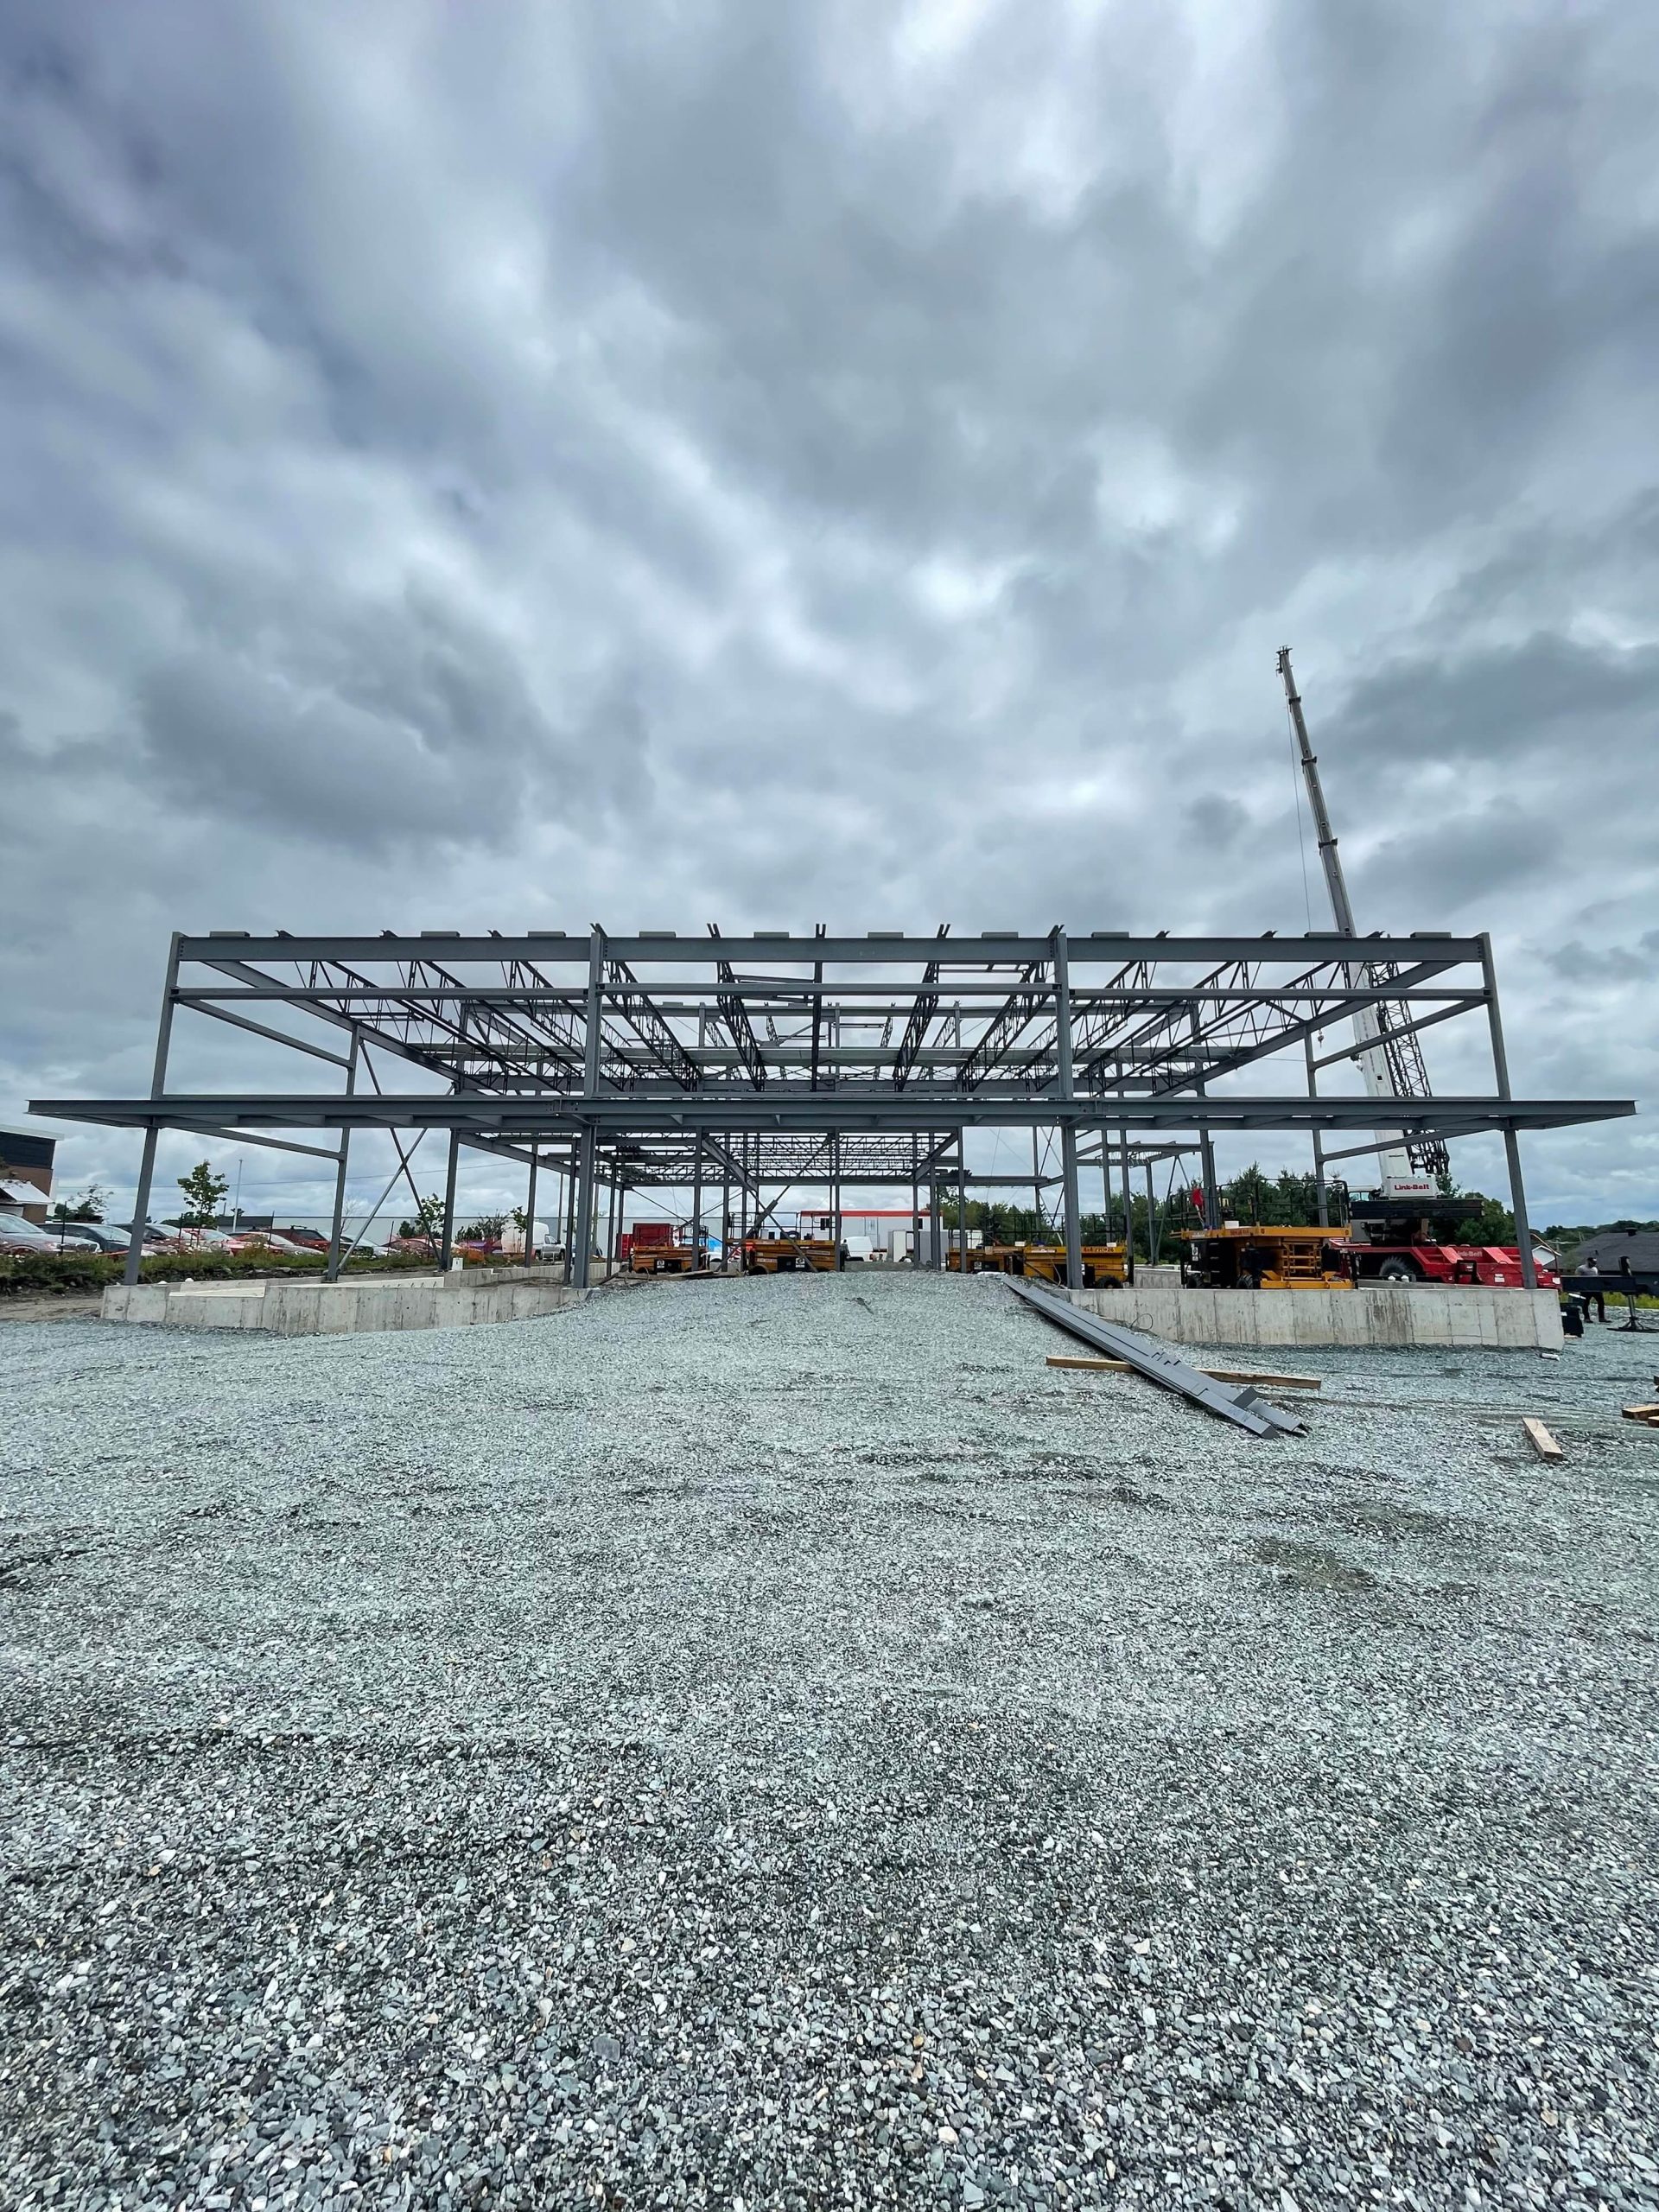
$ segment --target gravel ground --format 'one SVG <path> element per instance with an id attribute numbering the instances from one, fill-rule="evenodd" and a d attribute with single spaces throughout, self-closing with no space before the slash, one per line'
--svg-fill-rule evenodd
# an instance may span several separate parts
<path id="1" fill-rule="evenodd" d="M 98 1315 L 101 1303 L 101 1293 L 34 1296 L 11 1294 L 0 1298 L 0 1325 L 18 1322 L 58 1321 Z"/>
<path id="2" fill-rule="evenodd" d="M 293 1340 L 66 1324 L 0 1331 L 4 1900 L 0 1966 L 0 2203 L 36 2206 L 654 2205 L 1635 2206 L 1654 2203 L 1656 1435 L 1618 1423 L 1618 1403 L 1654 1391 L 1659 1340 L 1595 1331 L 1564 1355 L 1296 1352 L 1329 1381 L 1301 1439 L 1253 1440 L 1128 1377 L 1046 1370 L 1057 1337 L 995 1282 L 869 1274 L 620 1287 L 556 1319 L 429 1334 Z M 1519 1410 L 1549 1419 L 1569 1457 L 1546 1469 L 1520 1438 Z"/>

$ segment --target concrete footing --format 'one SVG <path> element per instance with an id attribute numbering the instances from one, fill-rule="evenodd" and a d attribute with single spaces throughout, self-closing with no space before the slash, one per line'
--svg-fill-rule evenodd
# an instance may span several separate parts
<path id="1" fill-rule="evenodd" d="M 127 1323 L 259 1331 L 290 1336 L 454 1327 L 543 1317 L 581 1302 L 589 1293 L 565 1285 L 554 1269 L 508 1268 L 428 1276 L 350 1278 L 332 1285 L 308 1276 L 254 1282 L 227 1281 L 109 1287 L 103 1294 L 101 1319 Z"/>
<path id="2" fill-rule="evenodd" d="M 1362 1284 L 1351 1289 L 1243 1291 L 1154 1287 L 1087 1290 L 1070 1294 L 1074 1302 L 1108 1319 L 1177 1343 L 1294 1345 L 1459 1347 L 1558 1350 L 1563 1342 L 1558 1296 L 1553 1290 L 1421 1284 L 1391 1286 Z"/>

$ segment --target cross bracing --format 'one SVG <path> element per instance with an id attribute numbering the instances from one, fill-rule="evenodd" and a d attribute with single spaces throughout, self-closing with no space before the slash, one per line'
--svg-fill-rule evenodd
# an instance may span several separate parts
<path id="1" fill-rule="evenodd" d="M 1077 1158 L 1091 1141 L 1122 1170 L 1197 1147 L 1205 1160 L 1216 1131 L 1300 1131 L 1313 1140 L 1366 1136 L 1434 1147 L 1471 1134 L 1503 1133 L 1519 1194 L 1516 1134 L 1633 1112 L 1629 1101 L 1516 1100 L 1510 1094 L 1489 941 L 1455 935 L 1168 938 L 1119 931 L 849 936 L 721 935 L 423 932 L 417 936 L 180 935 L 170 957 L 153 1083 L 148 1097 L 37 1101 L 35 1113 L 143 1128 L 150 1162 L 156 1130 L 169 1127 L 307 1150 L 291 1132 L 377 1129 L 447 1131 L 452 1155 L 471 1145 L 574 1175 L 589 1216 L 596 1183 L 634 1188 L 727 1183 L 758 1194 L 783 1182 L 965 1186 L 964 1132 L 977 1127 L 1058 1132 L 1069 1242 L 1075 1242 Z M 1353 1060 L 1352 1023 L 1367 1008 L 1415 1056 L 1424 1032 L 1461 1015 L 1485 1014 L 1494 1074 L 1490 1092 L 1376 1097 L 1320 1088 L 1318 1071 Z M 345 1070 L 344 1089 L 201 1094 L 172 1088 L 167 1077 L 175 1017 L 188 1010 Z M 1377 1149 L 1363 1141 L 1322 1154 L 1326 1160 Z"/>

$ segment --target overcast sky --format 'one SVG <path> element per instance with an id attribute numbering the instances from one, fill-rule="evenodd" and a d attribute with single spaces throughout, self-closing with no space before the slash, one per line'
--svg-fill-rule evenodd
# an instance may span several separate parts
<path id="1" fill-rule="evenodd" d="M 1327 921 L 1310 842 L 1306 895 L 1275 648 L 1291 643 L 1363 926 L 1489 928 L 1496 938 L 1517 1090 L 1647 1097 L 1656 1069 L 1659 199 L 1652 0 L 1185 5 L 1168 0 L 561 0 L 558 5 L 10 0 L 0 35 L 0 1119 L 18 1128 L 29 1096 L 143 1089 L 167 937 L 174 927 L 664 926 L 1300 928 Z M 1659 1213 L 1659 1149 L 1646 1122 L 1534 1140 L 1528 1151 L 1535 1220 Z M 136 1139 L 66 1129 L 62 1173 L 130 1185 Z M 1439 1033 L 1425 1043 L 1441 1088 L 1482 1073 Z M 249 1192 L 302 1194 L 270 1153 L 248 1156 Z M 189 1042 L 180 1068 L 202 1082 L 233 1063 Z M 1493 1153 L 1472 1146 L 1459 1172 L 1497 1188 Z"/>

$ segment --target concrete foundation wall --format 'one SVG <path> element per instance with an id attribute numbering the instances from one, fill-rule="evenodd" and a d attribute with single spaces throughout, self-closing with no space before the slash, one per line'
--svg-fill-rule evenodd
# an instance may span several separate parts
<path id="1" fill-rule="evenodd" d="M 1351 1290 L 1248 1291 L 1149 1287 L 1089 1290 L 1071 1294 L 1075 1303 L 1105 1318 L 1173 1342 L 1260 1345 L 1360 1345 L 1559 1349 L 1564 1340 L 1555 1292 L 1479 1287 L 1360 1285 Z"/>
<path id="2" fill-rule="evenodd" d="M 132 1323 L 258 1331 L 292 1336 L 453 1327 L 542 1317 L 579 1303 L 588 1294 L 548 1278 L 551 1270 L 504 1269 L 449 1276 L 347 1281 L 332 1286 L 314 1280 L 274 1281 L 257 1285 L 221 1283 L 111 1286 L 103 1293 L 102 1319 Z"/>

